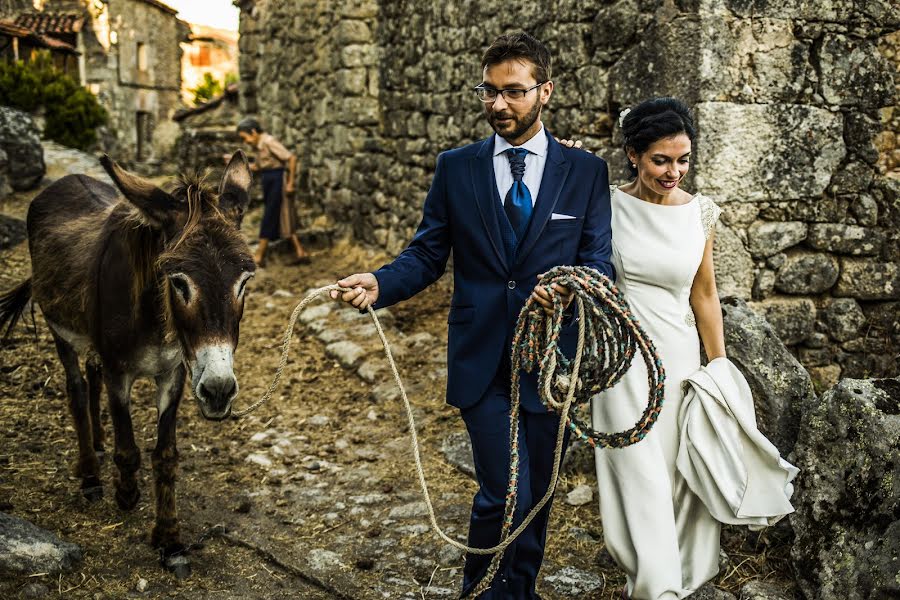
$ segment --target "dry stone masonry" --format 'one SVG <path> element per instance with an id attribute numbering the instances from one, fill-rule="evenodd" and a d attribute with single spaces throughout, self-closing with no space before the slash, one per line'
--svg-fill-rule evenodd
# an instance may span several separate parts
<path id="1" fill-rule="evenodd" d="M 300 155 L 300 188 L 306 212 L 324 219 L 344 234 L 397 252 L 413 234 L 438 153 L 490 134 L 470 88 L 480 82 L 479 54 L 496 34 L 524 28 L 546 42 L 554 52 L 555 92 L 544 120 L 555 135 L 580 138 L 609 161 L 613 183 L 627 177 L 617 121 L 619 111 L 653 95 L 677 95 L 693 105 L 699 133 L 689 187 L 713 196 L 724 210 L 715 245 L 720 293 L 740 297 L 768 319 L 823 390 L 842 377 L 896 376 L 900 341 L 900 157 L 897 102 L 900 62 L 900 14 L 892 0 L 617 0 L 554 0 L 497 7 L 469 0 L 444 2 L 354 0 L 277 2 L 270 0 L 241 0 L 241 109 L 258 116 Z"/>

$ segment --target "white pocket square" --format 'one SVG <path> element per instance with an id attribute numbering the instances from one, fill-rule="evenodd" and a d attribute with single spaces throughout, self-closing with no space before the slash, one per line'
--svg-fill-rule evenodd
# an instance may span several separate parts
<path id="1" fill-rule="evenodd" d="M 577 217 L 570 215 L 563 214 L 557 213 L 551 213 L 551 220 L 561 220 L 576 219 Z"/>

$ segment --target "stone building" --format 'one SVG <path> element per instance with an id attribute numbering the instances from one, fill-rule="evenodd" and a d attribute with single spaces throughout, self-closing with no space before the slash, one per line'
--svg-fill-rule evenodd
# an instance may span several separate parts
<path id="1" fill-rule="evenodd" d="M 102 142 L 103 149 L 122 162 L 139 169 L 151 171 L 158 169 L 159 163 L 170 159 L 179 129 L 170 119 L 181 104 L 181 42 L 187 40 L 190 28 L 176 18 L 176 10 L 157 0 L 45 0 L 34 5 L 39 9 L 19 13 L 16 20 L 41 33 L 73 42 L 80 53 L 79 78 L 96 95 L 110 116 L 109 134 Z"/>
<path id="2" fill-rule="evenodd" d="M 241 0 L 241 104 L 298 152 L 301 167 L 300 190 L 310 211 L 325 214 L 337 226 L 358 239 L 398 251 L 412 236 L 438 152 L 490 134 L 470 87 L 480 82 L 479 54 L 497 33 L 525 29 L 543 40 L 553 49 L 555 91 L 545 120 L 558 136 L 581 138 L 609 161 L 613 182 L 623 182 L 626 169 L 616 117 L 621 110 L 653 95 L 675 95 L 692 104 L 699 132 L 691 178 L 686 187 L 712 195 L 724 210 L 716 242 L 717 274 L 721 293 L 749 299 L 822 385 L 844 376 L 897 375 L 900 346 L 900 179 L 897 90 L 900 79 L 900 14 L 891 0 L 805 2 L 800 0 L 563 0 L 496 6 L 469 1 L 445 2 L 355 0 L 278 2 L 270 0 Z"/>
<path id="3" fill-rule="evenodd" d="M 185 104 L 192 105 L 194 101 L 193 90 L 203 82 L 204 75 L 208 73 L 225 86 L 229 77 L 236 77 L 238 72 L 238 32 L 194 24 L 190 24 L 191 32 L 188 43 L 182 43 L 182 97 Z"/>

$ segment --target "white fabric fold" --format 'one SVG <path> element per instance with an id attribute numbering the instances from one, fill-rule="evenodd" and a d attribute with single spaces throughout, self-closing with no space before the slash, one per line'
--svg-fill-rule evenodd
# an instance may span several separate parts
<path id="1" fill-rule="evenodd" d="M 678 416 L 678 426 L 681 433 L 676 466 L 690 488 L 703 502 L 714 518 L 722 523 L 748 525 L 752 529 L 759 529 L 773 524 L 795 510 L 790 502 L 793 491 L 793 480 L 800 470 L 783 459 L 778 450 L 757 428 L 752 394 L 746 380 L 733 363 L 726 358 L 717 358 L 684 380 L 685 395 Z"/>

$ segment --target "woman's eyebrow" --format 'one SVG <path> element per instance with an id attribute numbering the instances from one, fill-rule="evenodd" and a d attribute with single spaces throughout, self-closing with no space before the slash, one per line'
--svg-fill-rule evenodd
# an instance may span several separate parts
<path id="1" fill-rule="evenodd" d="M 654 158 L 662 158 L 669 159 L 670 157 L 665 154 L 657 153 L 651 156 Z M 688 157 L 692 154 L 689 152 L 682 155 L 678 158 L 683 158 Z"/>

